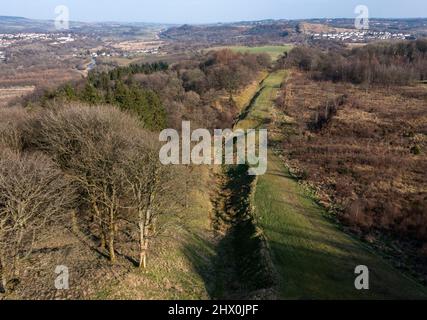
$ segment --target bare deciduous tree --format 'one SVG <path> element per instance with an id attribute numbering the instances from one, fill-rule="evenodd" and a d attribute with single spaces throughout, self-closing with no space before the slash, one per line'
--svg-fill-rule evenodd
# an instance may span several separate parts
<path id="1" fill-rule="evenodd" d="M 52 111 L 46 111 L 28 123 L 26 136 L 28 141 L 28 145 L 49 154 L 65 173 L 69 177 L 76 182 L 82 191 L 82 197 L 92 209 L 94 221 L 99 235 L 102 250 L 107 243 L 111 261 L 116 262 L 115 245 L 114 247 L 117 219 L 121 206 L 120 202 L 123 197 L 121 159 L 129 148 L 129 131 L 139 126 L 137 120 L 113 107 L 101 106 L 97 107 L 75 106 L 71 106 Z"/>
<path id="2" fill-rule="evenodd" d="M 73 190 L 69 182 L 49 158 L 40 154 L 22 154 L 3 148 L 0 152 L 0 276 L 2 289 L 6 292 L 9 279 L 19 278 L 19 267 L 20 261 L 31 253 L 34 242 L 41 234 L 44 227 L 55 219 L 60 219 L 74 201 Z"/>
<path id="3" fill-rule="evenodd" d="M 139 253 L 139 268 L 147 268 L 147 257 L 151 240 L 159 233 L 159 226 L 167 222 L 167 215 L 177 213 L 183 196 L 179 183 L 185 180 L 178 178 L 180 170 L 178 167 L 173 168 L 162 165 L 159 160 L 159 148 L 156 138 L 147 133 L 143 133 L 135 136 L 133 140 L 133 146 L 126 155 L 125 163 L 123 167 L 126 185 L 125 186 L 129 191 L 129 220 L 138 229 Z M 166 221 L 160 221 L 163 215 Z"/>
<path id="4" fill-rule="evenodd" d="M 27 118 L 28 114 L 23 108 L 17 107 L 11 108 L 0 108 L 0 147 L 9 148 L 13 150 L 21 150 L 22 146 L 21 127 Z"/>
<path id="5" fill-rule="evenodd" d="M 79 186 L 81 197 L 91 209 L 95 230 L 91 231 L 99 236 L 101 249 L 107 246 L 111 262 L 116 262 L 115 242 L 123 222 L 131 223 L 138 235 L 139 263 L 141 267 L 147 267 L 147 253 L 150 242 L 159 232 L 158 226 L 164 226 L 166 219 L 159 224 L 160 216 L 177 212 L 177 204 L 184 195 L 181 188 L 175 186 L 186 179 L 176 179 L 181 168 L 162 166 L 159 161 L 159 148 L 158 137 L 144 130 L 135 118 L 112 107 L 102 106 L 96 107 L 71 106 L 51 111 L 44 111 L 34 119 L 27 122 L 24 142 L 27 148 L 45 152 L 50 155 L 68 177 Z"/>

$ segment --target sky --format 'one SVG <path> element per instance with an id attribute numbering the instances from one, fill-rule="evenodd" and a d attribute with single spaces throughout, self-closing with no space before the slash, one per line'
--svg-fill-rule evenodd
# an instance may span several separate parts
<path id="1" fill-rule="evenodd" d="M 249 20 L 276 19 L 332 18 L 353 18 L 357 16 L 354 12 L 357 5 L 367 5 L 370 17 L 387 18 L 402 18 L 427 17 L 427 0 L 290 0 L 32 0 L 0 0 L 0 15 L 13 16 L 41 19 L 52 19 L 56 17 L 55 8 L 60 5 L 65 5 L 69 8 L 70 20 L 90 22 L 101 21 L 134 22 L 189 23 L 203 23 L 226 22 Z"/>

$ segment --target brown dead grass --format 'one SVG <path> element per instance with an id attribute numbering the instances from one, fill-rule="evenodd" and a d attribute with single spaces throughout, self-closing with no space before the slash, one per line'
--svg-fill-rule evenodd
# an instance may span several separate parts
<path id="1" fill-rule="evenodd" d="M 17 98 L 23 97 L 24 96 L 33 92 L 35 87 L 33 86 L 23 86 L 21 87 L 13 87 L 1 88 L 0 86 L 0 107 L 6 106 L 8 103 Z"/>
<path id="2" fill-rule="evenodd" d="M 381 237 L 385 236 L 411 243 L 411 252 L 418 260 L 423 244 L 427 242 L 427 212 L 425 208 L 427 204 L 427 100 L 423 98 L 427 90 L 423 86 L 384 88 L 365 88 L 353 85 L 311 81 L 304 75 L 295 71 L 292 78 L 286 87 L 288 99 L 285 107 L 282 112 L 296 121 L 293 125 L 286 121 L 281 126 L 283 134 L 281 149 L 298 176 L 304 179 L 316 189 L 321 202 L 328 207 L 338 209 L 339 216 L 343 222 L 358 234 Z M 309 124 L 315 119 L 316 112 L 323 112 L 327 103 L 345 95 L 347 100 L 342 106 L 338 106 L 338 112 L 326 126 L 319 131 L 309 130 Z"/>
<path id="3" fill-rule="evenodd" d="M 305 23 L 301 23 L 301 28 L 302 32 L 307 33 L 329 33 L 346 32 L 350 32 L 355 30 L 353 29 L 338 28 L 327 26 L 329 25 L 322 24 L 318 24 L 303 22 Z"/>
<path id="4" fill-rule="evenodd" d="M 2 75 L 0 78 L 0 87 L 32 86 L 43 87 L 56 87 L 60 84 L 70 81 L 81 79 L 82 75 L 76 70 L 72 69 L 66 69 L 62 68 L 56 69 L 37 69 L 32 70 L 17 70 L 12 74 Z"/>

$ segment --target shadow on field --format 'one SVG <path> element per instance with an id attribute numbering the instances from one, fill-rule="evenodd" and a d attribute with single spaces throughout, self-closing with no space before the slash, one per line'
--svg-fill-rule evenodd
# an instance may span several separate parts
<path id="1" fill-rule="evenodd" d="M 249 167 L 245 165 L 227 167 L 219 178 L 219 189 L 213 200 L 215 204 L 213 222 L 217 237 L 216 253 L 211 260 L 201 259 L 197 252 L 197 246 L 189 244 L 185 247 L 184 251 L 196 271 L 204 280 L 206 288 L 211 298 L 216 299 L 248 299 L 256 297 L 261 298 L 266 294 L 259 291 L 271 291 L 274 284 L 273 270 L 265 240 L 253 222 L 251 203 L 252 188 L 255 178 L 247 174 Z"/>

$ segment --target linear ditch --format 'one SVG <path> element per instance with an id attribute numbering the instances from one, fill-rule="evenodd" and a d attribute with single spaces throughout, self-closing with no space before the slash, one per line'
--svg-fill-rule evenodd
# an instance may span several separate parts
<path id="1" fill-rule="evenodd" d="M 214 262 L 215 279 L 214 288 L 211 292 L 212 299 L 275 299 L 275 274 L 270 256 L 270 250 L 262 232 L 255 224 L 253 200 L 256 184 L 256 177 L 248 175 L 249 165 L 228 165 L 222 167 L 215 175 L 216 189 L 211 198 L 213 206 L 212 224 L 218 241 L 217 246 L 217 255 Z M 247 117 L 257 99 L 265 88 L 262 81 L 259 89 L 249 104 L 238 118 L 237 123 Z"/>

